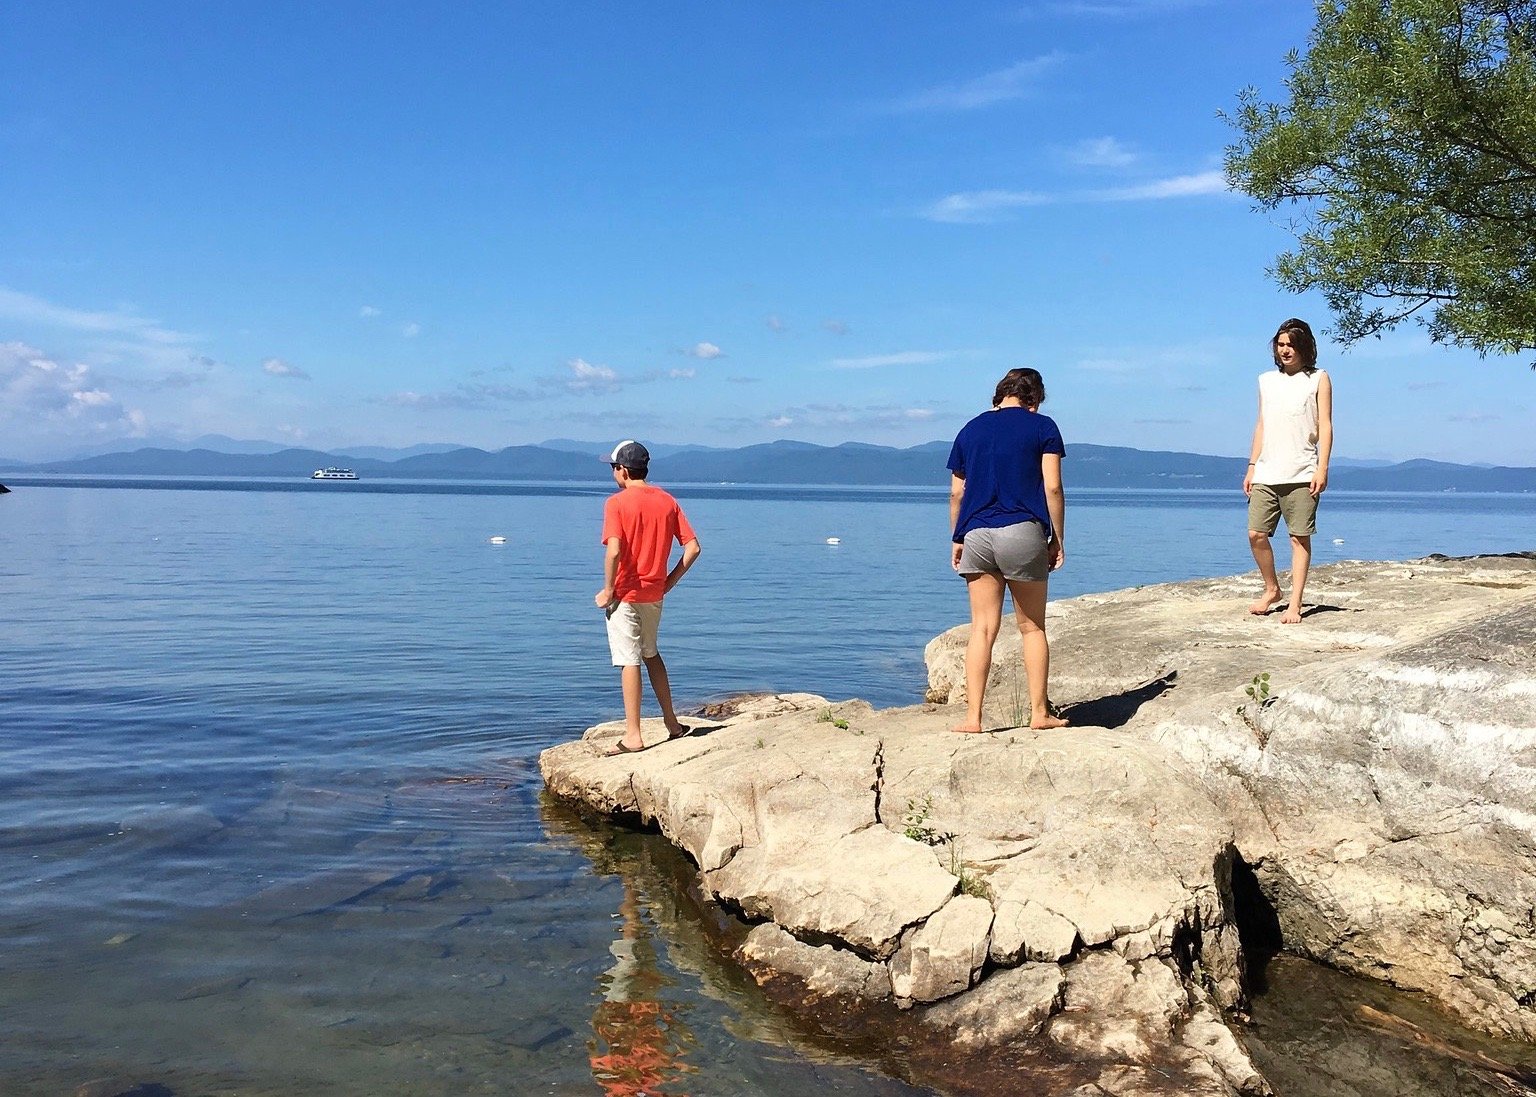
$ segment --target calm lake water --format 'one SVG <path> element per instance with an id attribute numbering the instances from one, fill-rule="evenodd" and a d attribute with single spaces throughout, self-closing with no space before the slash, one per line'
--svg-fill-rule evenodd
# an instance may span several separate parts
<path id="1" fill-rule="evenodd" d="M 57 1095 L 103 1077 L 164 1095 L 921 1093 L 897 1050 L 806 1028 L 775 1010 L 719 953 L 725 927 L 687 893 L 688 869 L 657 839 L 592 825 L 541 799 L 537 752 L 619 712 L 619 694 L 592 595 L 600 583 L 600 487 L 464 484 L 15 480 L 0 501 L 0 865 L 0 1094 Z M 669 601 L 662 640 L 681 708 L 747 689 L 801 690 L 895 706 L 922 699 L 922 644 L 965 616 L 964 588 L 949 570 L 943 491 L 683 487 L 675 488 L 700 534 L 705 556 Z M 1053 596 L 1249 570 L 1242 494 L 1079 492 L 1070 495 L 1067 568 L 1052 581 Z M 1316 562 L 1536 549 L 1536 496 L 1328 494 L 1322 509 Z M 1276 980 L 1256 1031 L 1269 1062 L 1316 1087 L 1330 1046 L 1394 1055 L 1401 1039 L 1346 1029 L 1324 1033 Z M 1453 1059 L 1404 1050 L 1390 1090 L 1353 1080 L 1351 1093 L 1482 1093 Z"/>

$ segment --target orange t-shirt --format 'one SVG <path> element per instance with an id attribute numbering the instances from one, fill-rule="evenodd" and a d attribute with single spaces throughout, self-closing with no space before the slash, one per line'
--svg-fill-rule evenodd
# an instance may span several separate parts
<path id="1" fill-rule="evenodd" d="M 604 545 L 617 536 L 621 545 L 613 594 L 619 601 L 645 603 L 661 601 L 664 595 L 672 541 L 685 545 L 696 536 L 676 500 L 662 489 L 647 485 L 623 488 L 605 502 L 602 541 Z"/>

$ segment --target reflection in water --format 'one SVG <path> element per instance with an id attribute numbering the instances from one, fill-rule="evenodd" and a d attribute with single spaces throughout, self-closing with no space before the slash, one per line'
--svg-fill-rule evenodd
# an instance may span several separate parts
<path id="1" fill-rule="evenodd" d="M 604 1093 L 617 1097 L 682 1095 L 681 1088 L 667 1088 L 685 1072 L 684 1056 L 693 1036 L 682 1018 L 683 1009 L 666 1001 L 663 995 L 671 981 L 661 973 L 652 933 L 642 917 L 636 886 L 626 878 L 620 907 L 621 933 L 610 947 L 616 962 L 599 980 L 604 994 L 592 1017 L 594 1037 L 588 1044 L 593 1076 Z"/>
<path id="2" fill-rule="evenodd" d="M 619 937 L 611 947 L 614 961 L 596 981 L 600 1000 L 592 1012 L 593 1037 L 588 1042 L 594 1077 L 607 1093 L 681 1096 L 685 1092 L 759 1094 L 829 1092 L 866 1097 L 933 1097 L 941 1091 L 897 1078 L 914 1073 L 899 1040 L 873 1032 L 856 1017 L 844 1016 L 845 1027 L 811 1024 L 772 1001 L 732 956 L 747 928 L 701 894 L 695 866 L 665 839 L 585 818 L 570 806 L 545 793 L 539 811 L 551 842 L 578 848 L 599 876 L 617 876 L 622 882 Z"/>

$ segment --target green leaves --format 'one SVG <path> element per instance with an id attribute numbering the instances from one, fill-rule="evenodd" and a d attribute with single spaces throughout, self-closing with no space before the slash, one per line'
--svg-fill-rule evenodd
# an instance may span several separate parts
<path id="1" fill-rule="evenodd" d="M 1241 93 L 1237 111 L 1226 118 L 1240 134 L 1224 160 L 1229 181 L 1268 210 L 1287 209 L 1298 246 L 1278 257 L 1271 272 L 1288 290 L 1320 290 L 1335 315 L 1335 334 L 1346 344 L 1389 329 L 1411 317 L 1424 325 L 1433 339 L 1490 353 L 1519 353 L 1536 347 L 1536 0 L 1320 0 L 1307 54 L 1289 57 L 1288 104 L 1265 103 L 1252 88 Z"/>

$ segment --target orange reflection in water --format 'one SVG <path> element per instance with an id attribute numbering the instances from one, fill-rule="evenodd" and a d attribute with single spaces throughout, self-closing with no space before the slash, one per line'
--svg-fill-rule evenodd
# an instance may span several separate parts
<path id="1" fill-rule="evenodd" d="M 684 1060 L 685 1048 L 693 1039 L 675 1004 L 664 1001 L 662 991 L 669 981 L 661 974 L 650 932 L 642 918 L 634 887 L 626 878 L 620 910 L 623 920 L 621 934 L 611 947 L 616 962 L 600 980 L 605 994 L 592 1015 L 593 1038 L 588 1042 L 592 1075 L 604 1093 L 617 1097 L 686 1097 L 686 1090 L 678 1088 L 689 1068 Z"/>

